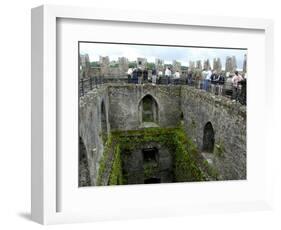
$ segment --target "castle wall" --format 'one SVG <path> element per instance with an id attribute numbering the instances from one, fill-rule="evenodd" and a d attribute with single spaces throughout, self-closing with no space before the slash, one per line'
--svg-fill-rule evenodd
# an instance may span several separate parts
<path id="1" fill-rule="evenodd" d="M 160 85 L 154 86 L 150 85 L 137 85 L 128 84 L 124 85 L 119 85 L 109 86 L 108 90 L 109 100 L 109 119 L 111 126 L 112 130 L 135 130 L 141 127 L 141 115 L 139 110 L 139 106 L 140 102 L 145 95 L 150 95 L 156 100 L 158 107 L 158 122 L 157 122 L 160 127 L 174 127 L 179 124 L 180 118 L 180 102 L 181 104 L 180 86 L 166 86 Z"/>
<path id="2" fill-rule="evenodd" d="M 210 153 L 208 157 L 212 160 L 215 167 L 220 173 L 223 179 L 231 180 L 232 179 L 246 179 L 246 107 L 221 96 L 215 96 L 202 90 L 198 90 L 187 86 L 182 86 L 181 94 L 185 128 L 187 133 L 197 145 L 200 151 L 203 146 L 204 127 L 207 122 L 211 122 L 215 133 L 215 148 L 214 153 Z M 216 149 L 216 145 L 220 147 L 220 149 Z"/>
<path id="3" fill-rule="evenodd" d="M 86 150 L 90 176 L 91 185 L 96 185 L 98 175 L 99 165 L 100 160 L 103 154 L 104 146 L 102 135 L 102 110 L 101 106 L 103 101 L 105 108 L 105 114 L 107 125 L 107 133 L 111 132 L 110 131 L 110 126 L 108 120 L 108 116 L 109 106 L 108 101 L 107 86 L 100 86 L 100 88 L 91 91 L 87 93 L 84 97 L 80 97 L 79 118 L 79 134 L 85 146 Z"/>
<path id="4" fill-rule="evenodd" d="M 108 133 L 112 130 L 138 130 L 141 126 L 139 106 L 140 102 L 144 96 L 151 95 L 157 103 L 158 109 L 158 118 L 157 122 L 160 127 L 176 127 L 180 122 L 182 112 L 184 117 L 184 125 L 187 135 L 192 138 L 201 151 L 203 144 L 204 126 L 210 121 L 214 129 L 215 145 L 215 149 L 213 153 L 208 153 L 206 158 L 211 159 L 211 163 L 218 171 L 224 180 L 239 179 L 246 179 L 246 107 L 241 105 L 226 98 L 214 95 L 210 93 L 187 86 L 151 85 L 140 85 L 126 84 L 114 85 L 106 84 L 89 92 L 83 97 L 80 98 L 79 118 L 79 134 L 86 148 L 89 168 L 90 172 L 91 185 L 96 185 L 100 160 L 103 154 L 104 146 L 102 138 L 101 109 L 102 100 L 105 105 L 107 129 Z"/>

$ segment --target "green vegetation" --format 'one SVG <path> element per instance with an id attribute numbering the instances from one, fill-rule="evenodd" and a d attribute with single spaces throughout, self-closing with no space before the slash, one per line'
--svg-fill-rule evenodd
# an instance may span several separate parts
<path id="1" fill-rule="evenodd" d="M 155 63 L 152 63 L 148 62 L 147 64 L 147 68 L 150 70 L 154 69 L 155 67 L 156 69 Z"/>
<path id="2" fill-rule="evenodd" d="M 100 67 L 100 65 L 98 61 L 92 61 L 94 62 L 90 62 L 90 67 L 94 68 L 99 67 Z"/>
<path id="3" fill-rule="evenodd" d="M 224 148 L 224 143 L 222 141 L 218 141 L 218 142 L 219 143 L 215 144 L 214 149 L 214 154 L 219 157 L 224 157 L 225 147 Z"/>
<path id="4" fill-rule="evenodd" d="M 101 133 L 101 136 L 104 144 L 106 144 L 106 143 L 108 139 L 108 134 L 106 132 L 102 132 L 104 133 Z"/>
<path id="5" fill-rule="evenodd" d="M 112 63 L 108 66 L 114 68 L 118 68 L 119 66 L 119 64 L 117 63 Z"/>
<path id="6" fill-rule="evenodd" d="M 134 62 L 129 62 L 128 67 L 131 68 L 136 68 L 137 66 L 137 65 L 136 61 L 132 61 Z"/>
<path id="7" fill-rule="evenodd" d="M 110 136 L 107 141 L 106 145 L 105 145 L 103 153 L 103 157 L 101 159 L 99 163 L 99 169 L 98 174 L 97 185 L 103 185 L 102 183 L 102 179 L 104 174 L 106 170 L 106 167 L 110 159 L 110 153 L 112 149 L 112 136 Z"/>
<path id="8" fill-rule="evenodd" d="M 206 161 L 208 160 L 204 160 L 203 162 L 203 166 L 206 171 L 210 177 L 211 177 L 216 180 L 220 179 L 219 178 L 219 174 L 217 170 Z"/>
<path id="9" fill-rule="evenodd" d="M 178 182 L 193 181 L 201 181 L 205 180 L 203 173 L 197 165 L 196 162 L 194 155 L 198 154 L 198 153 L 195 146 L 190 139 L 187 138 L 185 132 L 181 129 L 177 129 L 174 134 L 173 139 L 173 143 L 175 151 L 174 156 L 174 174 L 175 180 Z"/>
<path id="10" fill-rule="evenodd" d="M 113 135 L 114 139 L 120 142 L 121 152 L 126 152 L 128 153 L 133 150 L 139 145 L 148 142 L 155 142 L 160 143 L 169 148 L 173 158 L 174 166 L 174 179 L 176 182 L 191 181 L 200 181 L 205 180 L 203 173 L 197 165 L 196 160 L 196 156 L 198 153 L 197 149 L 194 143 L 186 136 L 185 132 L 182 127 L 177 128 L 151 128 L 140 130 L 135 131 L 119 132 L 114 132 Z M 145 176 L 152 175 L 154 170 L 154 167 L 150 165 L 144 167 Z"/>
<path id="11" fill-rule="evenodd" d="M 158 168 L 157 169 L 157 164 L 145 164 L 144 167 L 144 177 L 147 178 L 151 177 L 157 172 Z"/>
<path id="12" fill-rule="evenodd" d="M 123 184 L 122 166 L 121 155 L 120 151 L 120 147 L 118 143 L 115 147 L 114 156 L 114 158 L 113 162 L 110 176 L 109 181 L 109 185 L 119 185 Z"/>
<path id="13" fill-rule="evenodd" d="M 100 161 L 100 165 L 98 177 L 98 185 L 102 185 L 105 177 L 109 175 L 108 185 L 115 185 L 126 184 L 127 177 L 122 170 L 122 161 L 126 160 L 134 150 L 145 143 L 155 142 L 167 147 L 172 155 L 173 161 L 173 181 L 177 182 L 198 181 L 204 181 L 210 178 L 217 179 L 219 176 L 218 172 L 205 160 L 200 157 L 196 146 L 186 134 L 183 128 L 181 126 L 177 128 L 148 128 L 140 130 L 120 131 L 112 132 L 107 141 L 104 151 L 103 157 Z M 151 164 L 144 164 L 144 176 L 147 178 L 152 177 L 157 170 L 157 165 Z"/>
<path id="14" fill-rule="evenodd" d="M 116 131 L 112 133 L 114 140 L 120 144 L 121 152 L 129 152 L 135 149 L 137 145 L 148 142 L 154 142 L 161 143 L 167 146 L 171 145 L 172 139 L 172 133 L 173 135 L 175 129 L 173 128 L 145 128 L 147 129 L 140 130 L 120 131 Z"/>

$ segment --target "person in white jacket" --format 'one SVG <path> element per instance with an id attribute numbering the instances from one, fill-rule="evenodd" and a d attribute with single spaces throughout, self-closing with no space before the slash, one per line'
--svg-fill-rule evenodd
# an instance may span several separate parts
<path id="1" fill-rule="evenodd" d="M 170 84 L 171 80 L 171 72 L 170 67 L 166 67 L 165 74 L 166 80 L 166 84 Z"/>
<path id="2" fill-rule="evenodd" d="M 180 75 L 179 71 L 176 71 L 174 75 L 174 84 L 178 84 L 180 79 Z"/>

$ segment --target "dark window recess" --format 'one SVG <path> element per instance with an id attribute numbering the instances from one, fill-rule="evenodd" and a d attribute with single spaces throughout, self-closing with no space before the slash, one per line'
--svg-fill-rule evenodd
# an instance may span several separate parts
<path id="1" fill-rule="evenodd" d="M 105 143 L 107 139 L 107 125 L 106 114 L 106 110 L 104 102 L 102 102 L 101 107 L 101 123 L 102 133 Z"/>
<path id="2" fill-rule="evenodd" d="M 212 124 L 209 122 L 205 125 L 204 129 L 203 144 L 203 151 L 209 152 L 212 153 L 214 149 L 215 137 L 215 136 Z"/>
<path id="3" fill-rule="evenodd" d="M 150 148 L 146 149 L 143 149 L 142 151 L 143 155 L 143 159 L 144 163 L 152 162 L 156 162 L 157 164 L 157 160 L 158 150 L 157 148 Z"/>

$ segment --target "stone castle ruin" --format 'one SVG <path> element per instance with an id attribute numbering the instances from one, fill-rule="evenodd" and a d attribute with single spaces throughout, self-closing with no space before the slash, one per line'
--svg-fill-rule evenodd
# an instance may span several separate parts
<path id="1" fill-rule="evenodd" d="M 154 86 L 150 84 L 139 85 L 131 84 L 120 84 L 106 83 L 92 90 L 80 98 L 79 107 L 79 186 L 115 185 L 128 184 L 141 184 L 198 181 L 221 180 L 237 180 L 246 179 L 246 107 L 220 96 L 216 96 L 204 91 L 185 85 L 158 85 Z"/>

